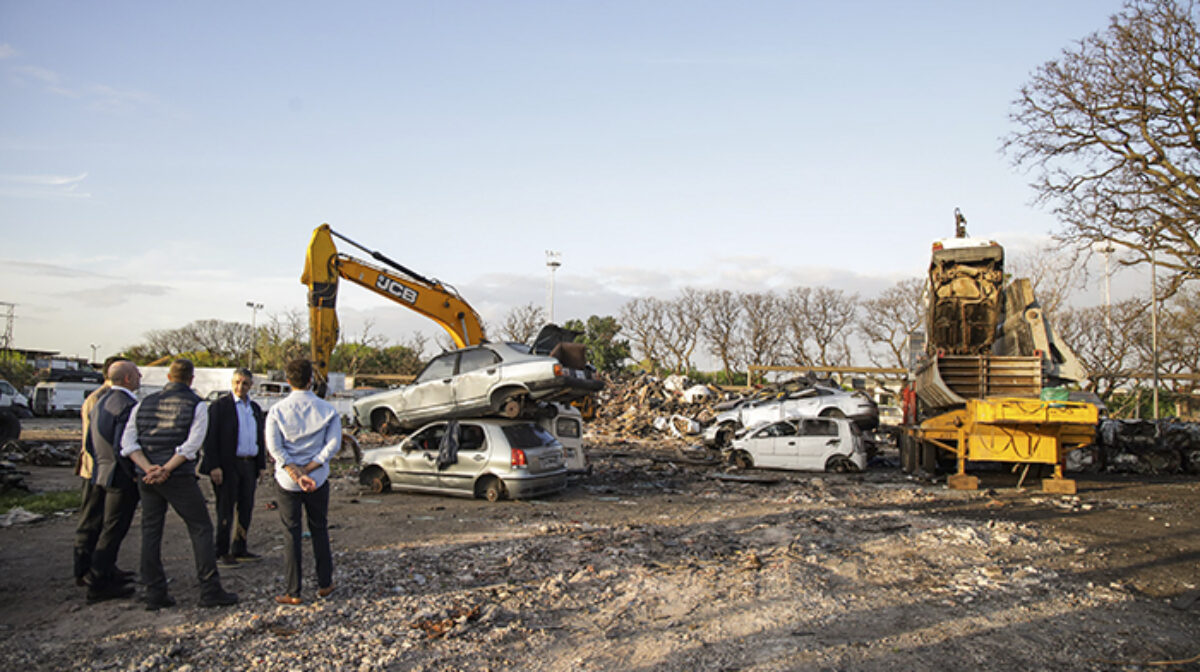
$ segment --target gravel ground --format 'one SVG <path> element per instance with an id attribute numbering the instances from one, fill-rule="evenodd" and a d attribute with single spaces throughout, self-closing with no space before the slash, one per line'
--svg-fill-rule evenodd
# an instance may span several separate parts
<path id="1" fill-rule="evenodd" d="M 332 513 L 336 593 L 317 600 L 308 556 L 304 606 L 282 608 L 271 599 L 281 591 L 282 536 L 269 483 L 262 485 L 250 542 L 265 560 L 221 570 L 224 583 L 243 597 L 234 608 L 200 609 L 184 526 L 170 518 L 164 555 L 178 607 L 151 614 L 131 599 L 88 605 L 69 577 L 72 520 L 68 515 L 0 530 L 0 668 L 14 670 L 309 670 L 757 670 L 1126 669 L 1196 669 L 1196 663 L 1151 664 L 1186 660 L 1200 654 L 1200 605 L 1182 608 L 1200 582 L 1200 488 L 1194 478 L 1081 480 L 1078 497 L 1059 497 L 1014 488 L 1002 475 L 985 477 L 985 490 L 964 493 L 914 481 L 890 469 L 849 476 L 750 471 L 776 483 L 730 482 L 711 478 L 722 470 L 680 463 L 660 441 L 625 442 L 589 437 L 595 472 L 559 495 L 529 502 L 488 502 L 396 493 L 362 494 L 348 464 L 334 481 Z M 69 469 L 31 469 L 33 483 L 71 484 Z M 136 568 L 139 538 L 136 520 L 121 556 L 121 566 Z"/>

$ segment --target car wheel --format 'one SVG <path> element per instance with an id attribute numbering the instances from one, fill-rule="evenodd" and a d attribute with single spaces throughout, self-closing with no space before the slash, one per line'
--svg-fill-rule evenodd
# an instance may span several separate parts
<path id="1" fill-rule="evenodd" d="M 719 448 L 724 448 L 729 446 L 733 437 L 736 432 L 736 427 L 732 424 L 726 424 L 719 429 L 716 434 L 716 446 Z"/>
<path id="2" fill-rule="evenodd" d="M 380 494 L 391 490 L 390 480 L 384 471 L 378 467 L 373 467 L 363 474 L 359 481 L 369 488 L 372 493 Z"/>
<path id="3" fill-rule="evenodd" d="M 849 473 L 857 471 L 856 465 L 847 457 L 843 455 L 837 455 L 830 457 L 827 461 L 825 469 L 827 472 L 840 473 Z"/>
<path id="4" fill-rule="evenodd" d="M 503 482 L 498 478 L 493 477 L 488 480 L 486 485 L 483 489 L 483 495 L 486 500 L 493 503 L 499 501 L 504 497 L 505 493 Z"/>
<path id="5" fill-rule="evenodd" d="M 514 395 L 509 397 L 501 404 L 498 413 L 503 417 L 510 419 L 514 419 L 520 416 L 523 406 L 523 397 L 518 395 Z"/>
<path id="6" fill-rule="evenodd" d="M 820 414 L 821 417 L 836 418 L 845 418 L 844 412 L 837 408 L 832 408 L 824 411 Z"/>
<path id="7" fill-rule="evenodd" d="M 389 409 L 379 409 L 371 415 L 372 430 L 380 434 L 387 436 L 398 434 L 401 430 L 400 424 L 393 412 Z"/>
<path id="8" fill-rule="evenodd" d="M 733 457 L 733 461 L 736 466 L 741 469 L 749 469 L 753 467 L 753 460 L 747 452 L 743 451 L 737 451 Z"/>

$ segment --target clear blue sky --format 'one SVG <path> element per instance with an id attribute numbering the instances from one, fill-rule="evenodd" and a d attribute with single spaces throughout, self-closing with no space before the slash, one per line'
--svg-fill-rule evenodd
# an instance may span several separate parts
<path id="1" fill-rule="evenodd" d="M 1086 34 L 1103 28 L 1121 4 L 1114 0 L 975 2 L 474 2 L 284 3 L 0 2 L 0 301 L 16 302 L 15 346 L 89 355 L 93 343 L 102 357 L 141 340 L 143 333 L 206 318 L 250 321 L 249 299 L 275 314 L 305 305 L 299 277 L 310 231 L 322 222 L 458 289 L 494 325 L 512 306 L 546 301 L 545 249 L 563 253 L 557 277 L 557 319 L 614 313 L 632 296 L 669 296 L 681 286 L 757 289 L 823 284 L 868 294 L 923 271 L 931 239 L 951 235 L 953 208 L 965 211 L 973 234 L 997 238 L 1012 249 L 1033 244 L 1056 226 L 1050 215 L 1030 205 L 1032 191 L 999 150 L 1011 102 L 1034 69 Z M 368 317 L 394 339 L 434 325 L 352 286 L 342 291 L 343 323 L 352 332 Z"/>

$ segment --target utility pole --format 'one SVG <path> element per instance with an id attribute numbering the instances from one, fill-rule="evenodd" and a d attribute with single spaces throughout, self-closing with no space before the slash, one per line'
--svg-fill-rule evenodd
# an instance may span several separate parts
<path id="1" fill-rule="evenodd" d="M 561 265 L 561 253 L 556 251 L 546 250 L 546 264 L 550 272 L 549 279 L 547 304 L 548 322 L 554 323 L 554 302 L 555 280 L 555 272 Z"/>
<path id="2" fill-rule="evenodd" d="M 5 307 L 5 324 L 3 332 L 0 335 L 0 350 L 9 350 L 12 345 L 14 319 L 14 310 L 16 304 L 8 302 L 0 302 L 0 306 Z"/>
<path id="3" fill-rule="evenodd" d="M 1152 339 L 1152 365 L 1153 393 L 1152 398 L 1153 408 L 1152 419 L 1159 420 L 1159 363 L 1158 340 L 1158 307 L 1156 274 L 1157 266 L 1156 259 L 1157 237 L 1161 220 L 1155 222 L 1152 239 L 1151 254 L 1151 305 Z"/>
<path id="4" fill-rule="evenodd" d="M 91 363 L 96 363 L 97 351 L 100 346 L 92 343 L 89 347 L 90 347 L 92 351 Z"/>
<path id="5" fill-rule="evenodd" d="M 264 307 L 263 304 L 251 301 L 247 301 L 245 305 L 252 310 L 251 337 L 249 348 L 249 356 L 248 369 L 253 373 L 254 353 L 257 340 L 256 323 L 256 316 L 258 311 Z"/>

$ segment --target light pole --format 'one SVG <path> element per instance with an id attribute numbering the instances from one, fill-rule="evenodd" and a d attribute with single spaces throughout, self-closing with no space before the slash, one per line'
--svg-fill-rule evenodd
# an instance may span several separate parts
<path id="1" fill-rule="evenodd" d="M 557 268 L 561 266 L 561 253 L 556 251 L 546 250 L 546 264 L 550 272 L 548 290 L 547 306 L 548 318 L 548 322 L 554 323 L 554 291 L 555 273 Z"/>
<path id="2" fill-rule="evenodd" d="M 252 310 L 251 335 L 251 339 L 249 349 L 249 363 L 247 368 L 253 372 L 254 352 L 257 339 L 256 324 L 256 317 L 258 310 L 263 309 L 263 304 L 249 301 L 245 305 Z"/>
<path id="3" fill-rule="evenodd" d="M 91 344 L 90 347 L 92 351 L 91 363 L 95 364 L 97 355 L 97 351 L 100 346 L 95 344 Z"/>
<path id="4" fill-rule="evenodd" d="M 1157 268 L 1156 257 L 1157 237 L 1161 221 L 1156 221 L 1151 244 L 1151 303 L 1152 349 L 1152 368 L 1153 390 L 1152 398 L 1153 408 L 1152 416 L 1154 420 L 1159 420 L 1159 397 L 1158 393 L 1159 381 L 1158 325 L 1158 306 L 1156 272 Z"/>

